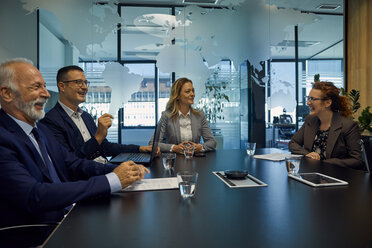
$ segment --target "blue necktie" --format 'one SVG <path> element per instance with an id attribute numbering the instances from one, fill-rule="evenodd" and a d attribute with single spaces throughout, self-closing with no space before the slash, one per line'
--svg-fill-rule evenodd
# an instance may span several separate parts
<path id="1" fill-rule="evenodd" d="M 48 155 L 46 147 L 44 142 L 37 128 L 33 128 L 32 132 L 39 146 L 44 162 L 49 172 L 49 174 L 53 182 L 61 182 L 60 178 L 59 178 L 54 166 Z"/>

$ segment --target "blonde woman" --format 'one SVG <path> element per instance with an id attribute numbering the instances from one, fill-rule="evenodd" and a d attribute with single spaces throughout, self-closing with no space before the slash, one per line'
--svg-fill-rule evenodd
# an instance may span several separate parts
<path id="1" fill-rule="evenodd" d="M 171 90 L 170 98 L 167 104 L 166 109 L 162 114 L 161 118 L 158 125 L 161 125 L 159 146 L 161 152 L 174 152 L 183 154 L 183 147 L 186 143 L 190 143 L 194 145 L 196 153 L 201 152 L 214 150 L 216 147 L 216 142 L 206 119 L 203 111 L 198 111 L 191 106 L 194 102 L 195 93 L 192 81 L 186 78 L 180 78 L 173 83 Z M 203 143 L 199 143 L 203 137 Z"/>

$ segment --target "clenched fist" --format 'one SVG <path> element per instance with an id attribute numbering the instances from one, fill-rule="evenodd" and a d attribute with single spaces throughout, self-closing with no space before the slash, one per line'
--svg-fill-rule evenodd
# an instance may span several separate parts
<path id="1" fill-rule="evenodd" d="M 122 188 L 123 189 L 135 182 L 144 178 L 146 172 L 150 174 L 150 171 L 142 165 L 135 164 L 133 161 L 127 161 L 122 163 L 116 168 L 113 171 L 118 177 L 120 181 Z"/>
<path id="2" fill-rule="evenodd" d="M 95 134 L 95 138 L 100 145 L 106 137 L 108 132 L 108 128 L 110 128 L 112 124 L 112 119 L 115 118 L 111 115 L 107 113 L 105 113 L 105 114 L 98 118 L 98 125 L 97 130 Z"/>

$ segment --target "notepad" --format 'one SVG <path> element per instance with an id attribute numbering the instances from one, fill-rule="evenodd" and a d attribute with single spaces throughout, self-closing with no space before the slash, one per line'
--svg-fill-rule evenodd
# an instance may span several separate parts
<path id="1" fill-rule="evenodd" d="M 121 191 L 123 191 L 127 192 L 138 191 L 144 191 L 161 190 L 174 189 L 178 189 L 178 181 L 176 177 L 169 177 L 167 178 L 159 178 L 143 179 L 134 183 L 126 188 Z"/>

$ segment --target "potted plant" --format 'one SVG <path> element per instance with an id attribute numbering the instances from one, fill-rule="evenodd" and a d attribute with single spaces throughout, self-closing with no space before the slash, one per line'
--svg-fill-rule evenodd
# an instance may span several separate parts
<path id="1" fill-rule="evenodd" d="M 372 114 L 370 111 L 370 106 L 367 106 L 367 107 L 363 109 L 360 115 L 357 119 L 357 121 L 359 125 L 361 134 L 364 135 L 368 136 L 372 136 Z M 348 97 L 350 100 L 352 104 L 352 118 L 354 121 L 356 113 L 361 106 L 359 102 L 360 92 L 360 91 L 353 89 L 349 92 L 346 92 L 342 87 L 341 90 L 341 94 Z"/>
<path id="2" fill-rule="evenodd" d="M 223 92 L 227 89 L 228 83 L 223 81 L 219 82 L 217 79 L 217 76 L 214 76 L 211 81 L 209 79 L 205 85 L 205 92 L 200 100 L 199 99 L 198 108 L 204 111 L 207 120 L 210 126 L 212 132 L 216 140 L 217 144 L 217 149 L 223 149 L 223 138 L 222 133 L 220 128 L 216 128 L 217 120 L 223 120 L 224 118 L 223 113 L 222 115 L 223 109 L 223 102 L 230 102 L 229 96 Z"/>
<path id="3" fill-rule="evenodd" d="M 225 101 L 230 102 L 228 95 L 227 95 L 222 91 L 227 88 L 227 84 L 226 82 L 214 83 L 213 84 L 208 81 L 205 85 L 206 90 L 203 98 L 199 100 L 199 102 L 198 106 L 204 111 L 206 118 L 210 124 L 214 124 L 212 126 L 218 121 L 216 120 L 223 120 L 224 116 L 222 115 L 223 109 L 222 103 Z"/>
<path id="4" fill-rule="evenodd" d="M 362 110 L 361 114 L 358 118 L 358 121 L 361 132 L 362 135 L 371 136 L 372 136 L 372 114 L 370 111 L 370 106 L 368 106 L 363 110 Z"/>

